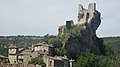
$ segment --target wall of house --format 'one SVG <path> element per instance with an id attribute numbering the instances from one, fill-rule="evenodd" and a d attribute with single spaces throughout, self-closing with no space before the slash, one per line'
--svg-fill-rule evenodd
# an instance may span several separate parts
<path id="1" fill-rule="evenodd" d="M 9 62 L 8 58 L 6 58 L 0 57 L 0 64 L 3 63 L 9 63 Z"/>
<path id="2" fill-rule="evenodd" d="M 9 55 L 9 57 L 8 57 L 11 64 L 17 63 L 18 58 L 17 55 Z"/>
<path id="3" fill-rule="evenodd" d="M 24 55 L 23 58 L 23 62 L 24 64 L 28 64 L 28 63 L 31 59 L 30 55 Z"/>
<path id="4" fill-rule="evenodd" d="M 48 51 L 49 51 L 49 47 L 47 46 L 35 46 L 34 52 L 35 51 L 45 51 L 43 50 Z"/>
<path id="5" fill-rule="evenodd" d="M 46 64 L 46 67 L 69 67 L 69 61 L 68 60 L 64 60 L 59 57 L 55 58 L 55 57 L 44 56 L 43 59 L 43 60 Z"/>

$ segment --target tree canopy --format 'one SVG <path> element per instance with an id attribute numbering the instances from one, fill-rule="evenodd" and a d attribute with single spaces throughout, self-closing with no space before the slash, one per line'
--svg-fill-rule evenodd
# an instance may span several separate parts
<path id="1" fill-rule="evenodd" d="M 36 65 L 36 64 L 40 65 L 44 65 L 46 64 L 42 61 L 44 60 L 38 57 L 34 58 L 33 58 L 27 63 L 32 64 Z"/>

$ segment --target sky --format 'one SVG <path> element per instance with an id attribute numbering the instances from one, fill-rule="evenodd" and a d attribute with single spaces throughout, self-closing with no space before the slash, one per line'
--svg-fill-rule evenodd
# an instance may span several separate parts
<path id="1" fill-rule="evenodd" d="M 94 2 L 97 3 L 97 10 L 101 12 L 102 20 L 101 24 L 97 31 L 97 36 L 102 37 L 119 36 L 120 36 L 120 13 L 119 15 L 120 9 L 120 0 L 84 0 L 0 0 L 0 34 L 1 36 L 5 35 L 9 36 L 22 35 L 37 35 L 39 36 L 48 34 L 53 35 L 57 35 L 58 31 L 59 30 L 57 30 L 59 26 L 64 25 L 67 20 L 72 20 L 76 23 L 77 23 L 78 5 L 81 4 L 86 8 L 90 2 Z"/>

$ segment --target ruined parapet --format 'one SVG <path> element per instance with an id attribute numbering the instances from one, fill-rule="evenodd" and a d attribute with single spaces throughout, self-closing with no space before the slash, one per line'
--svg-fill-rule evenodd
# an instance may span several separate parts
<path id="1" fill-rule="evenodd" d="M 90 3 L 88 7 L 88 9 L 83 8 L 83 7 L 80 3 L 79 7 L 78 16 L 78 22 L 79 24 L 84 23 L 88 23 L 91 18 L 93 17 L 96 10 L 96 3 Z"/>
<path id="2" fill-rule="evenodd" d="M 71 58 L 72 57 L 74 60 L 77 56 L 77 55 L 83 52 L 84 53 L 85 51 L 85 53 L 89 52 L 97 54 L 103 54 L 102 52 L 104 51 L 104 47 L 102 43 L 103 43 L 102 40 L 101 41 L 98 37 L 97 39 L 96 32 L 96 31 L 99 26 L 101 22 L 101 18 L 100 20 L 101 15 L 100 12 L 99 13 L 96 9 L 96 3 L 90 3 L 88 7 L 88 9 L 83 8 L 83 7 L 80 3 L 79 7 L 78 16 L 78 23 L 74 25 L 72 29 L 69 31 L 66 32 L 69 33 L 64 36 L 67 36 L 65 40 L 66 40 L 64 44 L 64 46 Z"/>
<path id="3" fill-rule="evenodd" d="M 63 35 L 65 31 L 66 28 L 64 24 L 63 26 L 59 26 L 58 31 L 58 35 Z"/>
<path id="4" fill-rule="evenodd" d="M 80 3 L 79 7 L 78 16 L 78 24 L 88 24 L 90 27 L 91 28 L 94 30 L 98 30 L 97 29 L 101 22 L 100 15 L 101 17 L 100 11 L 99 13 L 96 9 L 96 3 L 90 3 L 88 7 L 88 9 L 83 8 L 83 7 Z"/>
<path id="5" fill-rule="evenodd" d="M 71 21 L 66 21 L 66 29 L 69 30 L 74 24 L 73 20 L 69 20 Z"/>
<path id="6" fill-rule="evenodd" d="M 88 7 L 88 11 L 92 13 L 94 13 L 96 9 L 96 3 L 90 3 Z"/>
<path id="7" fill-rule="evenodd" d="M 74 24 L 73 20 L 69 20 L 71 21 L 66 21 L 66 25 L 60 26 L 59 25 L 58 31 L 58 35 L 61 35 L 65 33 L 63 32 L 67 32 Z"/>

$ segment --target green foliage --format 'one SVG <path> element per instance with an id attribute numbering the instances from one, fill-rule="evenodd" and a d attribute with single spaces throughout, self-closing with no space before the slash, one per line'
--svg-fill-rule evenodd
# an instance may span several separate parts
<path id="1" fill-rule="evenodd" d="M 80 36 L 80 32 L 83 28 L 85 25 L 83 24 L 79 24 L 81 25 L 75 25 L 71 27 L 71 28 L 67 30 L 68 29 L 65 29 L 64 34 L 62 34 L 58 36 L 62 42 L 63 45 L 63 47 L 66 42 L 69 36 L 71 36 L 76 37 L 76 38 Z"/>
<path id="2" fill-rule="evenodd" d="M 61 43 L 60 39 L 56 38 L 49 38 L 48 40 L 48 44 L 52 44 L 53 46 L 62 47 L 62 41 Z"/>
<path id="3" fill-rule="evenodd" d="M 103 44 L 105 45 L 105 49 L 106 51 L 105 55 L 93 55 L 89 54 L 91 55 L 87 54 L 86 55 L 84 54 L 79 55 L 79 58 L 77 58 L 77 63 L 74 65 L 77 67 L 85 67 L 83 66 L 88 67 L 119 67 L 120 65 L 120 48 L 119 50 L 120 46 L 120 37 L 109 37 L 105 38 L 102 38 L 104 43 Z M 91 61 L 89 62 L 86 60 L 91 59 Z M 86 65 L 88 66 L 85 66 Z M 94 66 L 91 66 L 92 65 Z"/>
<path id="4" fill-rule="evenodd" d="M 107 48 L 108 47 L 112 50 L 116 52 L 114 53 L 119 53 L 120 55 L 120 48 L 119 50 L 120 46 L 120 37 L 107 37 L 103 38 L 104 42 L 104 46 L 105 44 Z"/>
<path id="5" fill-rule="evenodd" d="M 49 34 L 47 34 L 46 36 L 45 34 L 43 41 L 46 43 L 48 43 Z"/>
<path id="6" fill-rule="evenodd" d="M 3 56 L 7 56 L 8 52 L 7 48 L 9 45 L 9 43 L 13 43 L 11 42 L 15 41 L 17 46 L 19 47 L 26 48 L 32 45 L 33 44 L 34 44 L 45 41 L 50 44 L 53 44 L 54 46 L 56 45 L 58 46 L 59 44 L 60 48 L 56 48 L 55 51 L 57 55 L 68 55 L 68 54 L 64 47 L 63 47 L 65 43 L 68 36 L 67 36 L 68 34 L 73 36 L 76 37 L 80 35 L 77 35 L 83 27 L 85 25 L 82 25 L 77 27 L 72 27 L 69 31 L 71 32 L 67 33 L 66 31 L 65 35 L 62 35 L 62 37 L 52 36 L 54 35 L 48 35 L 47 33 L 47 35 L 43 37 L 37 36 L 0 36 L 0 54 L 5 55 Z M 84 67 L 82 66 L 89 67 L 93 67 L 91 66 L 96 67 L 119 67 L 120 65 L 120 37 L 109 37 L 105 38 L 102 38 L 104 43 L 103 43 L 106 47 L 105 46 L 106 52 L 106 54 L 104 55 L 96 55 L 88 53 L 89 54 L 83 54 L 79 55 L 79 57 L 77 59 L 76 67 Z M 34 64 L 38 63 L 36 61 L 37 59 L 32 60 L 31 58 L 32 61 L 28 62 L 31 63 L 35 62 Z M 41 60 L 39 62 L 42 62 L 42 63 L 39 64 L 42 64 L 43 63 Z M 80 26 L 80 29 L 79 28 Z"/>
<path id="7" fill-rule="evenodd" d="M 111 61 L 111 60 L 108 56 L 104 56 L 100 55 L 102 56 L 96 56 L 96 61 L 95 59 L 96 63 L 94 67 L 114 67 L 114 66 Z"/>
<path id="8" fill-rule="evenodd" d="M 80 24 L 82 25 L 78 25 L 71 27 L 70 31 L 69 29 L 69 34 L 73 36 L 73 37 L 77 37 L 80 36 L 80 31 L 83 29 L 84 25 L 85 24 Z"/>
<path id="9" fill-rule="evenodd" d="M 36 64 L 40 65 L 44 65 L 46 64 L 42 61 L 44 60 L 38 57 L 34 58 L 33 58 L 27 63 L 32 64 L 36 65 Z"/>
<path id="10" fill-rule="evenodd" d="M 38 43 L 43 42 L 43 37 L 37 36 L 22 36 L 18 35 L 20 36 L 0 36 L 0 54 L 6 56 L 7 56 L 8 52 L 7 48 L 10 44 L 10 42 L 11 44 L 14 40 L 15 42 L 17 46 L 17 47 L 22 48 L 27 48 L 33 44 L 34 44 Z"/>
<path id="11" fill-rule="evenodd" d="M 0 54 L 4 56 L 9 56 L 7 55 L 8 53 L 8 49 L 3 47 L 4 48 L 0 48 Z"/>
<path id="12" fill-rule="evenodd" d="M 49 43 L 47 44 L 52 44 L 54 46 L 61 47 L 62 45 L 62 43 L 60 39 L 56 36 L 47 34 L 47 35 L 44 36 L 44 42 Z"/>
<path id="13" fill-rule="evenodd" d="M 77 62 L 75 65 L 75 67 L 94 67 L 95 63 L 95 55 L 89 53 L 87 54 L 82 54 L 78 57 Z"/>
<path id="14" fill-rule="evenodd" d="M 91 54 L 93 53 L 87 53 L 83 54 L 79 55 L 79 56 L 77 60 L 77 64 L 76 62 L 75 67 L 114 67 L 114 65 L 111 60 L 108 56 L 104 56 L 100 55 L 102 56 Z"/>
<path id="15" fill-rule="evenodd" d="M 66 55 L 67 55 L 67 52 L 63 46 L 65 39 L 66 38 L 61 38 L 57 36 L 50 35 L 46 35 L 48 36 L 45 36 L 45 40 L 48 40 L 46 41 L 48 44 L 52 44 L 55 48 L 56 46 L 55 51 L 55 55 L 63 55 L 61 56 Z M 63 36 L 64 36 L 64 35 L 63 34 Z"/>
<path id="16" fill-rule="evenodd" d="M 68 53 L 65 48 L 57 48 L 55 49 L 56 55 L 64 56 L 64 55 L 68 56 Z"/>
<path id="17" fill-rule="evenodd" d="M 106 47 L 106 57 L 107 55 L 106 59 L 108 59 L 108 60 L 112 62 L 110 63 L 114 65 L 114 67 L 119 67 L 120 65 L 120 37 L 105 37 L 104 39 L 103 37 L 104 43 L 104 44 Z"/>

